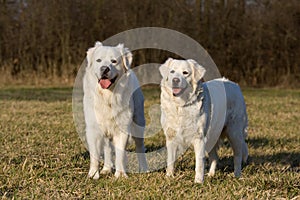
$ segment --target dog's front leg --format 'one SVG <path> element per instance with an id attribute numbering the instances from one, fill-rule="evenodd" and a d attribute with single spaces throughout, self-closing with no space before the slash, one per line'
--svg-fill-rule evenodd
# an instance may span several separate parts
<path id="1" fill-rule="evenodd" d="M 204 139 L 202 138 L 196 138 L 195 140 L 194 138 L 193 144 L 195 152 L 196 165 L 195 170 L 195 178 L 194 182 L 197 183 L 203 183 L 204 179 L 205 161 L 205 146 Z"/>
<path id="2" fill-rule="evenodd" d="M 128 134 L 120 132 L 120 133 L 113 138 L 113 141 L 115 149 L 116 159 L 115 164 L 116 168 L 115 177 L 118 178 L 124 176 L 122 177 L 127 177 L 126 170 L 125 172 L 125 168 L 126 162 L 125 164 L 126 158 L 126 152 L 125 150 L 127 142 L 129 137 Z"/>
<path id="3" fill-rule="evenodd" d="M 176 153 L 178 145 L 174 140 L 175 139 L 167 139 L 166 143 L 167 149 L 167 163 L 166 176 L 170 177 L 174 177 L 174 166 L 176 158 Z"/>
<path id="4" fill-rule="evenodd" d="M 100 175 L 99 174 L 99 162 L 101 153 L 101 149 L 103 146 L 102 141 L 103 143 L 102 137 L 99 133 L 99 135 L 95 134 L 95 130 L 87 128 L 87 133 L 86 138 L 87 136 L 87 141 L 89 149 L 90 157 L 90 167 L 88 175 L 88 177 L 95 179 L 99 179 Z"/>

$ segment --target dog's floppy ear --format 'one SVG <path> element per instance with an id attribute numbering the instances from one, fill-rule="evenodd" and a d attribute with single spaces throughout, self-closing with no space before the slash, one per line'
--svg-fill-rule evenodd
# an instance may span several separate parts
<path id="1" fill-rule="evenodd" d="M 117 48 L 119 48 L 121 53 L 124 69 L 125 72 L 127 72 L 130 68 L 132 61 L 132 54 L 128 48 L 124 47 L 124 44 L 119 44 L 118 43 Z"/>
<path id="2" fill-rule="evenodd" d="M 192 71 L 193 79 L 197 82 L 203 78 L 205 74 L 206 71 L 205 68 L 198 64 L 195 60 L 191 59 L 186 60 L 188 61 L 191 67 Z"/>
<path id="3" fill-rule="evenodd" d="M 92 57 L 94 53 L 94 51 L 95 51 L 97 47 L 103 46 L 101 42 L 98 41 L 96 42 L 94 47 L 88 49 L 87 54 L 87 58 L 86 56 L 87 60 L 87 67 L 89 67 L 92 63 Z"/>
<path id="4" fill-rule="evenodd" d="M 194 92 L 196 89 L 199 81 L 204 77 L 206 70 L 194 60 L 192 59 L 188 59 L 187 62 L 188 60 L 190 67 L 191 65 L 192 73 L 192 85 Z"/>
<path id="5" fill-rule="evenodd" d="M 169 71 L 169 67 L 171 63 L 173 60 L 173 58 L 168 58 L 165 63 L 160 66 L 159 69 L 160 73 L 164 79 L 165 78 L 168 76 Z"/>

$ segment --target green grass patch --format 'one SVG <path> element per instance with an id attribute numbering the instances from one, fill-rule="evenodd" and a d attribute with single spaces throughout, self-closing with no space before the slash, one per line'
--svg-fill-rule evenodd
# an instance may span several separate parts
<path id="1" fill-rule="evenodd" d="M 220 159 L 216 176 L 212 178 L 205 177 L 204 185 L 193 184 L 195 163 L 193 150 L 189 150 L 179 158 L 176 164 L 176 176 L 172 179 L 165 177 L 164 169 L 145 174 L 129 174 L 129 178 L 116 180 L 112 175 L 103 176 L 98 180 L 91 180 L 87 178 L 89 163 L 89 156 L 77 134 L 73 121 L 72 110 L 72 88 L 30 88 L 13 87 L 13 88 L 0 88 L 0 198 L 5 199 L 99 199 L 105 198 L 140 199 L 176 199 L 180 198 L 227 199 L 274 199 L 278 198 L 295 199 L 300 198 L 300 134 L 299 130 L 300 112 L 300 90 L 258 89 L 243 89 L 249 117 L 249 132 L 247 141 L 249 148 L 250 160 L 249 164 L 243 167 L 243 176 L 239 179 L 233 178 L 233 164 L 232 151 L 227 140 L 219 151 Z M 144 89 L 147 124 L 151 123 L 149 113 L 154 105 L 159 105 L 159 98 L 160 92 L 158 88 L 146 87 Z M 164 146 L 165 140 L 163 134 L 159 133 L 145 140 L 147 151 L 153 151 Z"/>

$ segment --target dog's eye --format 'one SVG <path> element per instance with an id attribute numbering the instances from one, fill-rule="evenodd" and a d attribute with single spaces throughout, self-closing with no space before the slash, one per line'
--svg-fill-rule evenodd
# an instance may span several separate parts
<path id="1" fill-rule="evenodd" d="M 117 60 L 113 59 L 110 61 L 114 64 L 118 63 L 117 62 Z"/>
<path id="2" fill-rule="evenodd" d="M 98 62 L 99 62 L 103 61 L 100 59 L 95 60 Z"/>
<path id="3" fill-rule="evenodd" d="M 173 70 L 171 70 L 170 73 L 175 73 L 175 71 Z"/>
<path id="4" fill-rule="evenodd" d="M 190 73 L 187 71 L 183 71 L 184 76 L 185 75 L 188 75 Z"/>

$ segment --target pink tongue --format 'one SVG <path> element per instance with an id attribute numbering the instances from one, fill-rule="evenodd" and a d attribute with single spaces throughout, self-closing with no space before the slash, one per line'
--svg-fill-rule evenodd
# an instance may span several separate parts
<path id="1" fill-rule="evenodd" d="M 173 88 L 173 94 L 177 94 L 181 92 L 181 88 Z"/>
<path id="2" fill-rule="evenodd" d="M 103 89 L 107 89 L 111 84 L 111 81 L 108 79 L 101 79 L 99 83 L 100 83 L 100 84 Z"/>

